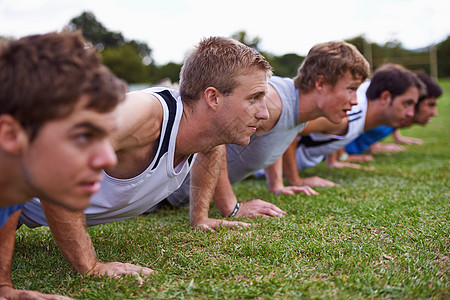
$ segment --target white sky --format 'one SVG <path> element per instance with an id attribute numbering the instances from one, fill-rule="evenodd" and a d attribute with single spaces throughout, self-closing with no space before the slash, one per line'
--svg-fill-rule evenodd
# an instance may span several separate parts
<path id="1" fill-rule="evenodd" d="M 352 38 L 362 34 L 370 41 L 381 44 L 394 39 L 399 40 L 408 49 L 420 48 L 445 40 L 450 33 L 450 0 L 444 0 L 270 0 L 229 0 L 225 1 L 207 0 L 8 0 L 0 0 L 0 36 L 19 37 L 26 35 L 61 30 L 73 17 L 77 17 L 84 11 L 91 11 L 108 30 L 122 32 L 125 38 L 146 42 L 152 50 L 152 56 L 157 64 L 165 64 L 170 61 L 181 63 L 186 53 L 204 37 L 213 35 L 228 36 L 242 30 L 246 31 L 250 38 L 257 36 L 261 38 L 260 49 L 278 55 L 289 53 L 305 55 L 313 45 L 322 42 Z"/>

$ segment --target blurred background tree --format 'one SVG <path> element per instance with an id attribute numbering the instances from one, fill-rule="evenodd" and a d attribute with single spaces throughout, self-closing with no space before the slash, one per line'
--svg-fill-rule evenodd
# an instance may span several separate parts
<path id="1" fill-rule="evenodd" d="M 72 18 L 66 26 L 68 30 L 81 30 L 86 39 L 99 50 L 104 62 L 115 74 L 131 84 L 145 84 L 150 85 L 156 82 L 169 79 L 174 83 L 179 81 L 179 73 L 183 62 L 170 62 L 164 65 L 159 65 L 153 60 L 152 51 L 146 43 L 134 40 L 128 40 L 121 32 L 111 31 L 98 21 L 92 12 L 83 12 L 79 16 Z M 382 45 L 370 42 L 362 35 L 346 40 L 346 41 L 355 45 L 370 63 L 372 70 L 386 63 L 398 63 L 412 70 L 423 70 L 434 77 L 450 77 L 450 36 L 442 42 L 420 49 L 411 50 L 404 48 L 400 41 L 394 40 L 389 41 Z M 274 74 L 283 77 L 295 77 L 304 57 L 294 53 L 289 53 L 278 56 L 263 50 L 260 45 L 262 40 L 259 36 L 253 37 L 249 36 L 245 30 L 234 33 L 231 37 L 255 49 L 265 56 L 274 69 Z M 0 39 L 9 39 L 1 36 Z"/>

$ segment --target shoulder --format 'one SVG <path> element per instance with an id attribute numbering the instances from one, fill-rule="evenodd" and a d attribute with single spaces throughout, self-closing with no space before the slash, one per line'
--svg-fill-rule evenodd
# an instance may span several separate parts
<path id="1" fill-rule="evenodd" d="M 154 95 L 145 91 L 135 91 L 127 94 L 124 102 L 117 108 L 118 112 L 118 128 L 113 134 L 112 138 L 111 138 L 113 146 L 116 151 L 131 147 L 137 147 L 152 143 L 158 139 L 160 134 L 160 130 L 163 118 L 163 109 L 161 104 L 157 97 Z"/>

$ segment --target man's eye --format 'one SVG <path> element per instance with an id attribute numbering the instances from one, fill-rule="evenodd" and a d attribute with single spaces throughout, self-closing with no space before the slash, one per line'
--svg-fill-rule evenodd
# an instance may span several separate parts
<path id="1" fill-rule="evenodd" d="M 76 134 L 76 138 L 75 136 L 77 142 L 82 143 L 87 143 L 92 140 L 93 136 L 92 134 L 88 133 L 82 133 L 77 135 Z"/>

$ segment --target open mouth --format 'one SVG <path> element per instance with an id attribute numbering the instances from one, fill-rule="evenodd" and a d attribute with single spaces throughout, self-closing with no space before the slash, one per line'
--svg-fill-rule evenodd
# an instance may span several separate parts
<path id="1" fill-rule="evenodd" d="M 87 193 L 92 194 L 98 193 L 100 190 L 101 186 L 100 184 L 101 180 L 94 180 L 92 181 L 86 181 L 81 183 L 80 185 Z"/>

